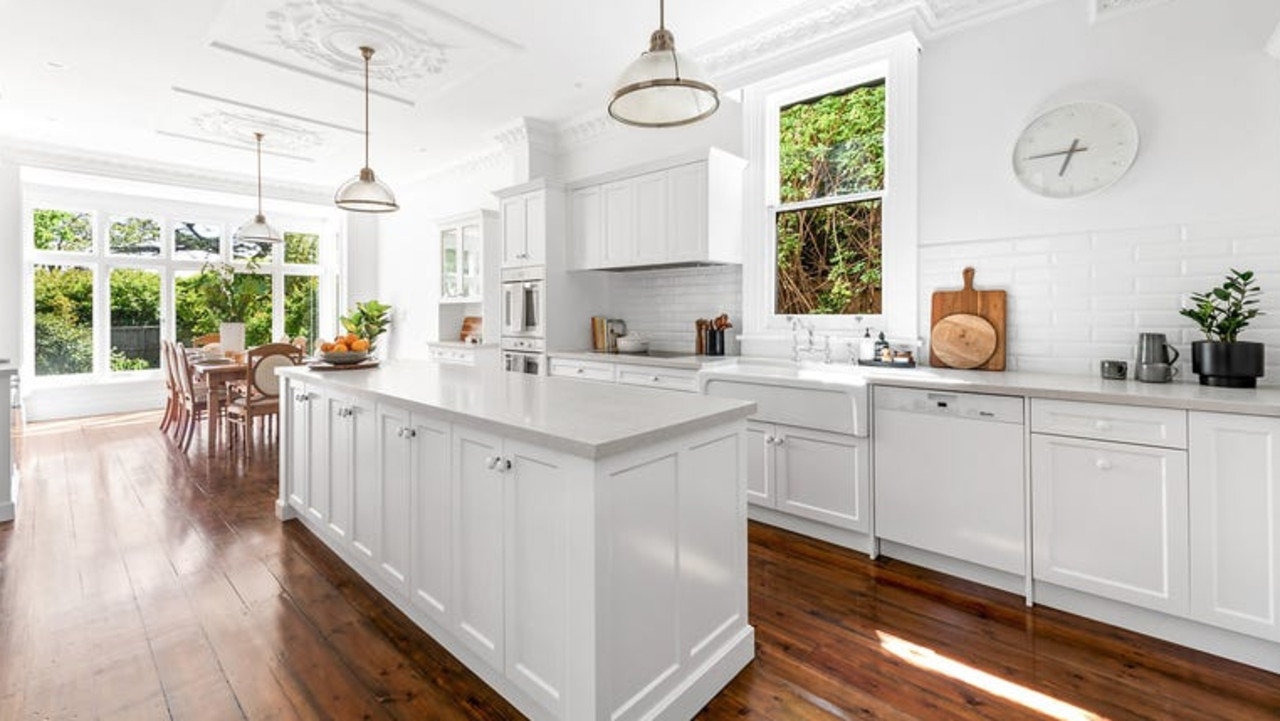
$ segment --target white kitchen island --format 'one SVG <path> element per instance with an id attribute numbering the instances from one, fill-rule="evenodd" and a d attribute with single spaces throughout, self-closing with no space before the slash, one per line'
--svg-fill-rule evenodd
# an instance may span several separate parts
<path id="1" fill-rule="evenodd" d="M 297 519 L 406 614 L 524 713 L 534 719 L 684 719 L 693 715 L 754 657 L 754 634 L 747 622 L 746 463 L 745 419 L 755 408 L 748 402 L 445 365 L 404 363 L 357 371 L 282 370 L 279 517 Z"/>

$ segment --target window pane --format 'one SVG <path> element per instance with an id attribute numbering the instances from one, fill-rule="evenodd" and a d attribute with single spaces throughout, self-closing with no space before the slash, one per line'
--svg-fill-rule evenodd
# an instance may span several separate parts
<path id="1" fill-rule="evenodd" d="M 144 370 L 159 367 L 160 343 L 160 291 L 161 277 L 158 271 L 132 269 L 112 269 L 110 276 L 111 346 L 110 366 L 112 371 Z"/>
<path id="2" fill-rule="evenodd" d="M 881 200 L 871 200 L 776 213 L 777 258 L 775 314 L 825 314 L 868 315 L 881 313 Z"/>
<path id="3" fill-rule="evenodd" d="M 33 236 L 34 248 L 39 250 L 73 252 L 90 252 L 93 248 L 92 216 L 88 213 L 60 210 L 36 209 L 33 213 Z"/>
<path id="4" fill-rule="evenodd" d="M 175 340 L 187 347 L 192 347 L 193 338 L 212 333 L 219 333 L 219 320 L 210 307 L 200 284 L 200 273 L 191 271 L 175 273 L 174 282 L 175 324 Z"/>
<path id="5" fill-rule="evenodd" d="M 35 368 L 37 376 L 83 373 L 90 373 L 93 369 L 93 273 L 89 268 L 37 265 L 34 269 L 34 283 Z"/>
<path id="6" fill-rule="evenodd" d="M 292 338 L 303 337 L 307 338 L 307 351 L 311 351 L 320 335 L 319 324 L 319 278 L 314 276 L 288 276 L 284 276 L 284 293 L 285 334 Z"/>
<path id="7" fill-rule="evenodd" d="M 881 82 L 851 88 L 782 108 L 779 113 L 779 200 L 783 203 L 882 189 L 884 184 L 885 85 Z"/>
<path id="8" fill-rule="evenodd" d="M 221 242 L 222 230 L 221 226 L 187 222 L 177 223 L 174 232 L 174 257 L 178 259 L 185 259 L 206 261 L 218 258 L 221 252 Z"/>
<path id="9" fill-rule="evenodd" d="M 287 230 L 284 234 L 285 254 L 284 263 L 315 264 L 319 262 L 319 255 L 318 251 L 319 235 L 314 234 L 289 232 Z"/>
<path id="10" fill-rule="evenodd" d="M 272 256 L 274 243 L 258 241 L 240 241 L 238 240 L 233 242 L 233 256 L 235 259 L 246 260 L 251 259 L 259 261 L 269 260 Z"/>
<path id="11" fill-rule="evenodd" d="M 258 300 L 248 305 L 244 321 L 246 325 L 245 336 L 246 347 L 253 347 L 271 342 L 272 338 L 272 285 L 271 276 L 262 274 L 236 274 L 233 282 L 234 292 L 238 294 L 243 293 L 258 296 Z"/>
<path id="12" fill-rule="evenodd" d="M 109 252 L 113 254 L 136 256 L 158 257 L 161 253 L 161 229 L 158 222 L 149 218 L 123 217 L 112 217 L 108 232 Z"/>

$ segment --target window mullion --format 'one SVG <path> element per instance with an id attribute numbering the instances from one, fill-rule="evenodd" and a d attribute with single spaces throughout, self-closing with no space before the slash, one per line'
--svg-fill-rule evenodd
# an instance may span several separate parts
<path id="1" fill-rule="evenodd" d="M 824 197 L 779 204 L 772 209 L 775 213 L 810 209 L 843 204 L 862 202 L 870 200 L 883 200 L 886 194 L 884 190 L 877 190 L 858 193 Z"/>

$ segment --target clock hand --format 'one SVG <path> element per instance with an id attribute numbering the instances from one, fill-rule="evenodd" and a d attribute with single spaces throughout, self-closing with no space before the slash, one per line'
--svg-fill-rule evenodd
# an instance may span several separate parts
<path id="1" fill-rule="evenodd" d="M 1069 148 L 1068 150 L 1059 151 L 1039 154 L 1027 157 L 1025 160 L 1040 159 L 1065 155 L 1072 152 Z M 1088 150 L 1087 146 L 1086 147 L 1078 148 L 1075 152 L 1080 152 Z"/>
<path id="2" fill-rule="evenodd" d="M 1064 175 L 1073 156 L 1078 152 L 1083 152 L 1087 150 L 1087 148 L 1080 147 L 1080 141 L 1077 137 L 1072 143 L 1065 155 L 1062 165 L 1058 174 L 1060 177 Z"/>

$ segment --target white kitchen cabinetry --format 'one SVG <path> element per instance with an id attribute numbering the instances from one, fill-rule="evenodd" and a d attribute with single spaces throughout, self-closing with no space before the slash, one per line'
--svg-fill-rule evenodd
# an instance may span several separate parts
<path id="1" fill-rule="evenodd" d="M 547 235 L 548 189 L 544 186 L 527 188 L 501 200 L 502 248 L 502 268 L 546 265 Z"/>
<path id="2" fill-rule="evenodd" d="M 313 451 L 313 457 L 326 468 L 327 482 L 325 492 L 328 509 L 326 521 L 328 530 L 337 542 L 344 544 L 350 542 L 354 505 L 354 492 L 358 478 L 366 478 L 374 471 L 376 426 L 373 405 L 357 396 L 321 392 L 311 403 L 321 403 L 326 427 L 322 437 L 312 439 L 322 441 Z"/>
<path id="3" fill-rule="evenodd" d="M 763 448 L 749 451 L 749 457 L 760 457 L 763 468 L 750 468 L 747 476 L 764 479 L 748 485 L 763 486 L 764 493 L 749 494 L 748 500 L 758 505 L 768 505 L 768 489 L 774 489 L 771 507 L 789 514 L 864 533 L 868 530 L 868 510 L 865 505 L 868 462 L 866 441 L 849 435 L 783 425 L 752 422 L 752 438 L 763 443 Z"/>
<path id="4" fill-rule="evenodd" d="M 590 361 L 573 358 L 552 357 L 549 366 L 549 372 L 550 376 L 556 376 L 613 383 L 615 379 L 615 369 L 613 363 L 600 361 Z"/>
<path id="5" fill-rule="evenodd" d="M 480 303 L 484 298 L 486 258 L 485 246 L 487 238 L 492 236 L 495 214 L 491 211 L 477 211 L 438 221 L 441 255 L 441 276 L 440 303 Z"/>
<path id="6" fill-rule="evenodd" d="M 1190 417 L 1190 482 L 1191 614 L 1196 620 L 1266 639 L 1280 641 L 1280 466 L 1280 419 L 1230 414 L 1191 412 Z"/>
<path id="7" fill-rule="evenodd" d="M 287 504 L 297 513 L 307 513 L 310 505 L 312 483 L 319 485 L 325 483 L 326 466 L 318 464 L 313 468 L 312 458 L 313 448 L 323 448 L 323 437 L 314 444 L 312 438 L 313 428 L 320 433 L 324 427 L 321 412 L 320 395 L 303 383 L 293 382 L 285 385 L 286 393 L 281 394 L 281 403 L 291 403 L 290 424 L 281 432 L 285 444 L 281 454 L 289 459 L 285 476 Z"/>
<path id="8" fill-rule="evenodd" d="M 1033 567 L 1035 579 L 1168 613 L 1186 615 L 1188 608 L 1188 473 L 1186 443 L 1185 412 L 1077 403 L 1034 399 L 1032 420 Z M 1171 448 L 1094 439 L 1099 436 L 1176 444 Z M 1066 415 L 1077 419 L 1068 426 L 1046 420 Z M 1117 418 L 1126 418 L 1126 428 L 1117 429 Z M 1064 429 L 1076 435 L 1057 435 Z"/>
<path id="9" fill-rule="evenodd" d="M 585 181 L 570 191 L 571 232 L 569 268 L 580 270 L 607 269 L 693 263 L 741 263 L 742 175 L 745 164 L 741 159 L 713 148 L 701 159 L 682 158 L 664 167 L 639 169 L 611 174 L 607 180 Z"/>
<path id="10" fill-rule="evenodd" d="M 692 393 L 697 393 L 697 372 L 692 370 L 645 365 L 620 364 L 615 367 L 616 383 Z"/>
<path id="11" fill-rule="evenodd" d="M 498 344 L 471 344 L 455 342 L 437 342 L 428 344 L 428 354 L 430 359 L 435 362 L 470 366 L 483 365 L 497 366 L 499 350 Z"/>
<path id="12" fill-rule="evenodd" d="M 470 430 L 455 430 L 452 443 L 454 516 L 452 522 L 454 533 L 452 540 L 453 551 L 454 627 L 460 638 L 491 665 L 501 668 L 503 661 L 503 540 L 504 506 L 503 479 L 493 466 L 500 453 L 500 438 Z"/>

